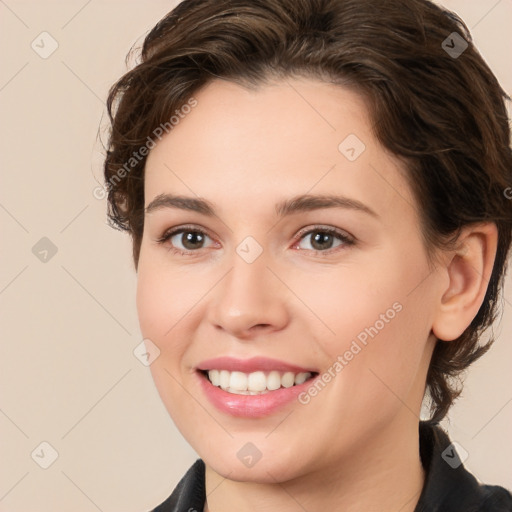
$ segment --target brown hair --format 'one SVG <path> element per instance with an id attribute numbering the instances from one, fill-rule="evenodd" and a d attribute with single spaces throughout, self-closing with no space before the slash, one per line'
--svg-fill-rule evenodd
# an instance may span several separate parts
<path id="1" fill-rule="evenodd" d="M 133 239 L 133 259 L 137 269 L 144 224 L 144 151 L 157 127 L 169 125 L 169 120 L 203 85 L 216 78 L 234 81 L 251 88 L 274 78 L 309 76 L 350 87 L 365 96 L 374 122 L 374 131 L 381 144 L 406 163 L 408 181 L 419 205 L 423 234 L 428 252 L 454 241 L 463 226 L 479 222 L 495 222 L 498 229 L 498 249 L 484 302 L 471 324 L 457 340 L 437 342 L 428 372 L 427 385 L 431 401 L 432 422 L 440 421 L 462 389 L 455 378 L 491 347 L 492 336 L 484 345 L 479 338 L 495 319 L 511 240 L 512 207 L 504 192 L 512 182 L 512 159 L 505 101 L 508 97 L 474 46 L 466 25 L 454 14 L 426 0 L 185 0 L 155 25 L 143 42 L 140 62 L 116 82 L 110 90 L 107 105 L 111 126 L 104 169 L 108 192 L 108 217 L 112 226 L 128 231 Z"/>

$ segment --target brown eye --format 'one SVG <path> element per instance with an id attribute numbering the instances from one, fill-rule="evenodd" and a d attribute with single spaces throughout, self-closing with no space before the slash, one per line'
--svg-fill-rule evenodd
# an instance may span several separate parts
<path id="1" fill-rule="evenodd" d="M 316 251 L 319 252 L 324 252 L 330 249 L 342 246 L 349 246 L 354 244 L 354 239 L 344 233 L 333 228 L 316 228 L 308 231 L 301 236 L 299 244 L 309 237 L 311 249 L 302 246 L 303 249 Z M 339 243 L 335 245 L 337 239 Z"/>
<path id="2" fill-rule="evenodd" d="M 206 239 L 210 237 L 202 230 L 195 228 L 185 228 L 183 227 L 166 232 L 161 238 L 157 240 L 158 243 L 163 244 L 169 242 L 171 243 L 172 249 L 181 254 L 188 254 L 194 252 L 198 252 L 199 249 L 205 248 L 204 245 Z"/>
<path id="3" fill-rule="evenodd" d="M 175 234 L 173 238 L 177 235 L 182 235 L 178 239 L 183 246 L 187 250 L 191 250 L 198 249 L 204 242 L 205 235 L 203 233 L 196 231 L 183 231 Z"/>

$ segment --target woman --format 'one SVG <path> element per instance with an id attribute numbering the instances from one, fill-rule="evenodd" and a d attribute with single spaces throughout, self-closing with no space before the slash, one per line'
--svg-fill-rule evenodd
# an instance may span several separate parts
<path id="1" fill-rule="evenodd" d="M 105 165 L 111 222 L 131 234 L 138 281 L 137 308 L 158 392 L 178 428 L 200 457 L 158 511 L 338 510 L 349 511 L 512 511 L 512 495 L 503 487 L 480 484 L 463 466 L 466 454 L 437 426 L 461 391 L 455 378 L 490 347 L 479 338 L 494 318 L 511 238 L 512 207 L 506 191 L 512 181 L 512 160 L 504 92 L 473 45 L 467 28 L 456 16 L 425 0 L 185 0 L 156 25 L 144 41 L 141 62 L 111 88 L 108 104 L 112 128 Z M 430 405 L 430 420 L 419 420 L 423 401 Z"/>

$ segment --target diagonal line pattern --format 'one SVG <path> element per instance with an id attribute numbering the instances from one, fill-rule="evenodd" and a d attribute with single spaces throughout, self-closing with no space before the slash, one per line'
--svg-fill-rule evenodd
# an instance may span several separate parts
<path id="1" fill-rule="evenodd" d="M 88 0 L 70 19 L 60 28 L 62 29 L 66 28 L 69 23 L 77 16 L 82 12 L 82 10 L 93 0 Z"/>
<path id="2" fill-rule="evenodd" d="M 85 86 L 104 106 L 104 102 L 102 98 L 100 98 L 92 88 L 77 74 L 72 70 L 70 66 L 63 61 L 61 61 L 64 66 Z"/>
<path id="3" fill-rule="evenodd" d="M 30 233 L 29 232 L 14 215 L 8 210 L 7 209 L 4 205 L 0 203 L 0 207 L 19 225 L 26 233 Z"/>
<path id="4" fill-rule="evenodd" d="M 421 421 L 421 417 L 414 411 L 410 408 L 408 404 L 403 401 L 383 380 L 370 368 L 369 367 L 369 371 L 387 388 L 404 406 L 420 421 Z"/>
<path id="5" fill-rule="evenodd" d="M 321 181 L 336 167 L 336 163 L 334 163 L 324 174 L 324 175 L 319 178 L 310 188 L 306 193 L 307 195 L 317 184 Z"/>
<path id="6" fill-rule="evenodd" d="M 0 294 L 1 294 L 17 279 L 28 267 L 28 265 L 26 265 L 12 280 L 7 283 L 1 291 L 0 289 Z"/>
<path id="7" fill-rule="evenodd" d="M 29 63 L 30 62 L 26 62 L 8 81 L 0 88 L 0 92 L 12 81 L 18 76 L 21 72 Z"/>
<path id="8" fill-rule="evenodd" d="M 26 28 L 30 28 L 29 27 L 21 17 L 10 7 L 6 4 L 4 0 L 0 0 L 0 3 L 4 5 Z"/>
<path id="9" fill-rule="evenodd" d="M 491 418 L 473 435 L 472 439 L 473 439 L 478 435 L 496 418 L 501 412 L 512 400 L 512 398 L 510 398 Z"/>
<path id="10" fill-rule="evenodd" d="M 308 512 L 308 511 L 292 494 L 279 482 L 277 480 L 268 470 L 267 472 L 274 480 L 276 484 L 280 486 L 287 495 L 291 498 L 306 512 Z"/>
<path id="11" fill-rule="evenodd" d="M 29 438 L 29 437 L 14 421 L 1 409 L 0 408 L 0 413 L 1 413 L 18 429 L 28 440 Z"/>
<path id="12" fill-rule="evenodd" d="M 101 512 L 103 512 L 101 508 L 81 489 L 62 469 L 61 472 L 78 490 Z"/>
<path id="13" fill-rule="evenodd" d="M 62 233 L 78 218 L 89 206 L 90 205 L 86 205 L 68 224 L 59 232 Z"/>
<path id="14" fill-rule="evenodd" d="M 2 501 L 17 485 L 30 473 L 28 472 L 27 472 L 5 493 L 1 498 L 0 496 L 0 501 Z"/>
<path id="15" fill-rule="evenodd" d="M 303 301 L 298 296 L 280 277 L 267 266 L 266 267 L 267 269 L 289 289 L 300 302 L 309 309 L 318 320 L 334 335 L 336 335 L 336 334 L 319 316 Z"/>
<path id="16" fill-rule="evenodd" d="M 310 102 L 294 87 L 286 80 L 285 81 L 289 87 L 293 89 L 313 110 L 328 124 L 330 128 L 336 131 L 336 129 Z"/>
<path id="17" fill-rule="evenodd" d="M 227 476 L 222 478 L 222 479 L 210 492 L 206 494 L 206 498 L 208 499 L 208 497 L 212 495 L 214 491 L 216 491 L 224 481 L 226 481 L 233 471 L 230 471 L 227 475 Z M 210 508 L 209 508 L 207 500 L 206 501 L 204 509 L 204 510 L 208 512 L 211 512 Z"/>
<path id="18" fill-rule="evenodd" d="M 433 269 L 411 290 L 406 296 L 407 297 L 412 294 L 415 290 L 431 276 L 434 271 L 434 269 Z"/>
<path id="19" fill-rule="evenodd" d="M 497 7 L 501 2 L 501 0 L 499 0 L 479 19 L 477 23 L 476 23 L 471 27 L 471 31 L 473 31 L 476 27 L 478 25 Z"/>
<path id="20" fill-rule="evenodd" d="M 232 439 L 234 437 L 233 436 L 215 417 L 211 415 L 209 411 L 197 400 L 197 398 L 192 395 L 168 370 L 164 366 L 164 369 L 169 376 L 174 379 L 183 390 L 216 422 Z"/>
<path id="21" fill-rule="evenodd" d="M 207 499 L 225 480 L 227 480 L 230 475 L 233 471 L 230 471 L 226 477 L 223 477 L 221 481 L 206 495 Z"/>
<path id="22" fill-rule="evenodd" d="M 130 368 L 125 374 L 116 381 L 85 414 L 60 438 L 63 440 L 89 413 L 115 388 L 131 371 Z"/>
<path id="23" fill-rule="evenodd" d="M 370 163 L 369 165 L 376 174 L 395 191 L 397 195 L 403 199 L 414 211 L 416 209 L 415 208 L 413 204 L 401 194 L 400 193 L 388 180 L 386 180 L 382 174 L 378 172 L 376 168 Z"/>
<path id="24" fill-rule="evenodd" d="M 62 265 L 61 264 L 61 268 L 80 286 L 98 305 L 117 323 L 127 334 L 131 335 L 130 331 L 123 326 L 110 312 L 107 308 L 96 299 L 71 273 Z"/>
<path id="25" fill-rule="evenodd" d="M 266 435 L 265 438 L 269 437 L 289 416 L 295 411 L 293 410 L 289 413 Z"/>

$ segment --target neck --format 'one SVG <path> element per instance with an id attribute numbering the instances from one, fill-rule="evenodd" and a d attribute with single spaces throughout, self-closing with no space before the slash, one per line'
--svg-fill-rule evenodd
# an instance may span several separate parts
<path id="1" fill-rule="evenodd" d="M 378 510 L 382 512 L 413 512 L 422 490 L 425 477 L 419 454 L 418 420 L 414 417 L 398 429 L 396 424 L 365 441 L 363 449 L 359 448 L 332 466 L 325 467 L 315 472 L 304 473 L 291 480 L 273 483 L 239 482 L 223 478 L 207 465 L 205 475 L 206 493 L 208 497 L 204 512 L 216 512 L 226 510 L 236 510 L 240 512 L 263 512 L 279 510 L 283 512 L 302 510 L 339 510 L 345 512 L 354 512 L 364 510 Z"/>

